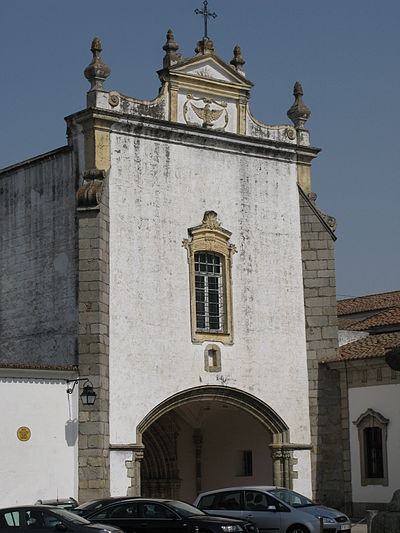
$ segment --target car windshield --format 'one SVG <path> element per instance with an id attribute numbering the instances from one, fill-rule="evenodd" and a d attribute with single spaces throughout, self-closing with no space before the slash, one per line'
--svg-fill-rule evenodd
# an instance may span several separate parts
<path id="1" fill-rule="evenodd" d="M 287 489 L 278 488 L 269 491 L 269 493 L 275 496 L 284 502 L 293 507 L 297 508 L 311 506 L 316 505 L 313 501 L 306 497 L 291 490 Z"/>
<path id="2" fill-rule="evenodd" d="M 180 501 L 169 501 L 168 506 L 172 509 L 176 511 L 182 516 L 186 518 L 187 517 L 195 515 L 203 515 L 207 514 L 197 508 L 187 503 Z"/>
<path id="3" fill-rule="evenodd" d="M 113 502 L 110 500 L 99 500 L 101 501 L 95 500 L 97 501 L 90 501 L 80 505 L 73 510 L 75 514 L 85 514 L 89 511 L 94 511 L 102 509 L 105 506 Z"/>
<path id="4" fill-rule="evenodd" d="M 90 522 L 84 518 L 74 513 L 61 508 L 55 508 L 51 510 L 53 514 L 56 515 L 62 519 L 66 520 L 71 523 L 78 525 L 86 525 L 90 524 Z"/>

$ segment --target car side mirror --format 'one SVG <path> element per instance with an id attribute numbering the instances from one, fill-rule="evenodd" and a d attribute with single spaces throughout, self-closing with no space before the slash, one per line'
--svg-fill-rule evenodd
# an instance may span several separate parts
<path id="1" fill-rule="evenodd" d="M 267 509 L 268 511 L 272 511 L 276 512 L 277 510 L 276 506 L 274 505 L 268 505 Z"/>
<path id="2" fill-rule="evenodd" d="M 65 524 L 61 523 L 57 523 L 55 526 L 55 530 L 58 531 L 67 531 L 68 529 L 68 528 Z"/>

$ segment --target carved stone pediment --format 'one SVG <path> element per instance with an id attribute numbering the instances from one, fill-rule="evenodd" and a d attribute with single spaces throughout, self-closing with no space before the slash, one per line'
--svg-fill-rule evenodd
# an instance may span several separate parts
<path id="1" fill-rule="evenodd" d="M 225 68 L 214 59 L 211 57 L 204 60 L 204 59 L 175 70 L 188 75 L 217 80 L 229 83 L 241 83 L 242 81 L 236 74 L 232 68 L 227 66 Z"/>

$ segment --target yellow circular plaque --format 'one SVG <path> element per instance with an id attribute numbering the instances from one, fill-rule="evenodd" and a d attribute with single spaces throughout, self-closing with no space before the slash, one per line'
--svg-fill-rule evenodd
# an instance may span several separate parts
<path id="1" fill-rule="evenodd" d="M 17 432 L 17 436 L 20 441 L 28 441 L 31 437 L 31 431 L 28 427 L 22 426 L 18 428 Z"/>

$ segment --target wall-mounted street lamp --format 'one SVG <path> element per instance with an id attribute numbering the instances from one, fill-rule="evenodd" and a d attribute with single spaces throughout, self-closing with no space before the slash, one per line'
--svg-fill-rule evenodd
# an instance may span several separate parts
<path id="1" fill-rule="evenodd" d="M 88 378 L 78 378 L 73 380 L 66 380 L 67 385 L 73 383 L 72 387 L 68 386 L 67 390 L 67 394 L 72 394 L 75 388 L 79 381 L 84 381 L 82 393 L 80 395 L 83 405 L 94 405 L 96 398 L 96 393 L 93 388 L 93 385 Z"/>

